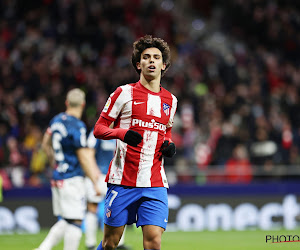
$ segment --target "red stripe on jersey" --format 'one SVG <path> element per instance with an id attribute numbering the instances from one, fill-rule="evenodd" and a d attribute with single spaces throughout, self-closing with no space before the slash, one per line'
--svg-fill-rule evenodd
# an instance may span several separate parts
<path id="1" fill-rule="evenodd" d="M 154 163 L 151 169 L 151 187 L 159 187 L 164 186 L 164 185 L 161 174 L 157 174 L 160 173 L 161 173 L 161 168 L 162 154 L 160 151 L 159 153 L 160 147 L 157 146 L 156 152 L 158 151 L 158 153 L 156 153 L 156 156 L 154 159 Z M 159 143 L 158 145 L 160 145 Z"/>
<path id="2" fill-rule="evenodd" d="M 130 186 L 136 186 L 136 182 L 138 170 L 138 168 L 140 160 L 140 153 L 139 148 L 127 145 L 127 150 L 126 154 L 125 161 L 124 169 L 122 178 L 121 185 Z"/>
<path id="3" fill-rule="evenodd" d="M 109 178 L 109 177 L 111 170 L 112 161 L 111 161 L 109 166 L 108 171 L 106 175 L 105 182 L 108 182 Z"/>

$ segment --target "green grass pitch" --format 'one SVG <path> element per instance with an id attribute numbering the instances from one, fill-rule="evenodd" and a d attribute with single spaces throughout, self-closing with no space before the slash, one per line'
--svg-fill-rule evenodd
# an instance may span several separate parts
<path id="1" fill-rule="evenodd" d="M 300 236 L 300 231 L 287 231 L 283 230 L 273 231 L 265 231 L 255 230 L 253 231 L 219 231 L 213 232 L 209 231 L 193 232 L 164 232 L 162 240 L 162 250 L 202 250 L 200 249 L 209 250 L 238 250 L 283 249 L 300 249 L 300 242 L 268 243 L 266 243 L 266 235 L 296 235 Z M 0 250 L 31 250 L 38 246 L 48 233 L 48 230 L 43 230 L 38 234 L 34 235 L 28 234 L 14 234 L 0 235 Z M 126 232 L 126 243 L 132 247 L 132 250 L 143 250 L 142 241 L 142 234 L 140 229 L 134 229 L 129 227 Z M 52 249 L 54 250 L 63 250 L 63 244 L 61 243 Z M 85 250 L 84 243 L 84 234 L 80 246 L 79 250 Z M 99 239 L 103 236 L 101 232 L 99 234 Z"/>

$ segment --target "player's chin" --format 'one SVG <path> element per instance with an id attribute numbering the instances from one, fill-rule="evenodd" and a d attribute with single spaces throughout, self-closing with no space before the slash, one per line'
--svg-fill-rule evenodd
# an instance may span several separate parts
<path id="1" fill-rule="evenodd" d="M 152 80 L 157 78 L 158 76 L 159 75 L 155 72 L 148 72 L 145 74 L 144 75 L 147 80 Z"/>

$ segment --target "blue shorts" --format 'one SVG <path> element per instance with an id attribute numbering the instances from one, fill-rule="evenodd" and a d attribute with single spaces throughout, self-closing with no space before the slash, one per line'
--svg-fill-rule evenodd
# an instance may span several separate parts
<path id="1" fill-rule="evenodd" d="M 135 223 L 137 227 L 145 225 L 155 225 L 166 229 L 168 218 L 168 202 L 167 189 L 163 187 L 152 187 L 148 188 L 132 187 L 118 185 L 108 184 L 108 188 L 105 200 L 105 206 L 104 223 L 111 226 L 116 227 L 122 226 L 126 224 L 129 225 Z"/>

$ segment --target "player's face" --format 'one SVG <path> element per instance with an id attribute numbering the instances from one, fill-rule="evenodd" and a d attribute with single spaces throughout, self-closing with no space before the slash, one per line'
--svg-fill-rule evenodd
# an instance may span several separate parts
<path id="1" fill-rule="evenodd" d="M 163 63 L 163 59 L 162 54 L 160 50 L 156 48 L 146 48 L 142 53 L 140 62 L 137 63 L 137 68 L 141 70 L 141 72 L 147 80 L 152 80 L 160 77 L 161 75 L 161 70 L 163 70 L 166 68 L 166 64 Z"/>

